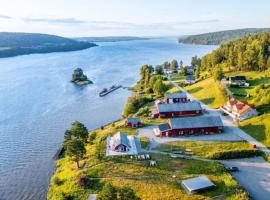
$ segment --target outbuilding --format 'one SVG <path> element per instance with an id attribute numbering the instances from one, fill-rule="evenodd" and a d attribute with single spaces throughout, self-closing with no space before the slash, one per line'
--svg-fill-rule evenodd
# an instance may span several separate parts
<path id="1" fill-rule="evenodd" d="M 157 118 L 157 117 L 164 118 L 182 117 L 189 116 L 194 116 L 201 115 L 202 113 L 202 108 L 199 102 L 195 101 L 189 101 L 185 103 L 163 104 L 157 104 L 153 110 L 152 111 L 152 117 Z"/>
<path id="2" fill-rule="evenodd" d="M 192 194 L 200 192 L 206 190 L 211 189 L 216 187 L 216 185 L 210 180 L 205 176 L 200 176 L 200 177 L 188 179 L 181 182 L 182 187 L 183 187 L 188 194 Z"/>
<path id="3" fill-rule="evenodd" d="M 224 127 L 221 118 L 218 116 L 195 116 L 197 117 L 177 118 L 169 119 L 168 122 L 160 125 L 155 129 L 154 130 L 155 135 L 160 136 L 179 136 L 198 135 L 205 134 L 222 133 Z"/>
<path id="4" fill-rule="evenodd" d="M 125 123 L 127 127 L 133 128 L 137 128 L 142 126 L 143 125 L 141 119 L 139 118 L 127 118 Z"/>

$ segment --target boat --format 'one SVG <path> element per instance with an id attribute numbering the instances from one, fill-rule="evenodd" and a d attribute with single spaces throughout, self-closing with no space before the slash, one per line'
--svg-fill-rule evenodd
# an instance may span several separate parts
<path id="1" fill-rule="evenodd" d="M 100 97 L 102 97 L 118 89 L 122 87 L 121 85 L 115 85 L 111 86 L 108 90 L 107 88 L 103 88 L 103 89 L 99 94 Z"/>

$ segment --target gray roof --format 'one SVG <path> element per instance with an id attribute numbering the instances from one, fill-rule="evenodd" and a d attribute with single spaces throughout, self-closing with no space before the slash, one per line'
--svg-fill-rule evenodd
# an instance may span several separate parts
<path id="1" fill-rule="evenodd" d="M 195 101 L 191 101 L 193 102 L 180 103 L 170 104 L 159 104 L 157 105 L 158 107 L 159 112 L 172 112 L 183 111 L 187 111 L 202 110 L 200 103 Z"/>
<path id="2" fill-rule="evenodd" d="M 141 119 L 139 118 L 127 118 L 127 121 L 131 123 L 137 123 L 141 122 Z"/>
<path id="3" fill-rule="evenodd" d="M 186 92 L 181 92 L 183 93 L 175 93 L 169 94 L 165 94 L 165 97 L 170 98 L 187 98 L 187 96 Z"/>
<path id="4" fill-rule="evenodd" d="M 205 176 L 200 176 L 200 177 L 189 179 L 182 181 L 182 184 L 187 192 L 192 193 L 202 190 L 203 190 L 215 187 L 215 184 L 211 181 Z"/>
<path id="5" fill-rule="evenodd" d="M 130 147 L 129 141 L 127 137 L 127 135 L 122 132 L 120 132 L 116 133 L 113 137 L 113 140 L 114 146 L 118 146 L 119 144 L 123 144 L 129 147 Z"/>
<path id="6" fill-rule="evenodd" d="M 176 118 L 170 119 L 171 128 L 174 129 L 195 128 L 199 128 L 212 127 L 223 127 L 223 123 L 220 117 L 218 116 L 198 116 L 196 117 L 178 118 Z"/>
<path id="7" fill-rule="evenodd" d="M 164 123 L 166 124 L 160 124 L 158 127 L 159 130 L 162 131 L 170 130 L 171 129 L 168 123 Z"/>
<path id="8" fill-rule="evenodd" d="M 187 75 L 186 80 L 195 80 L 195 77 L 193 76 L 188 76 Z"/>

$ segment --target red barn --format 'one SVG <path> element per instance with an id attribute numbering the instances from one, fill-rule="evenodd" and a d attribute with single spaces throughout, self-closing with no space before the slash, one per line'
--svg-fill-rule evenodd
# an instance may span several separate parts
<path id="1" fill-rule="evenodd" d="M 140 118 L 127 118 L 126 121 L 126 126 L 131 128 L 135 128 L 140 127 L 143 125 Z"/>
<path id="2" fill-rule="evenodd" d="M 218 116 L 195 116 L 197 117 L 179 118 L 169 119 L 167 123 L 159 125 L 157 129 L 154 129 L 155 134 L 159 136 L 182 136 L 206 134 L 219 133 L 223 132 L 223 126 L 224 128 L 221 118 Z"/>
<path id="3" fill-rule="evenodd" d="M 180 93 L 175 93 L 169 94 L 165 94 L 164 101 L 169 104 L 170 103 L 184 103 L 188 101 L 187 96 L 188 95 L 184 92 Z"/>
<path id="4" fill-rule="evenodd" d="M 194 101 L 190 102 L 189 101 L 185 103 L 163 104 L 157 104 L 155 108 L 152 111 L 152 117 L 158 118 L 156 117 L 165 118 L 181 117 L 190 116 L 194 116 L 201 115 L 202 113 L 202 108 L 199 102 Z"/>

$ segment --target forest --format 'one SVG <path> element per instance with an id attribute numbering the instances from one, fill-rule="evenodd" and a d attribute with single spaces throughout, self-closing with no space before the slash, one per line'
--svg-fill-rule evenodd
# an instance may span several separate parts
<path id="1" fill-rule="evenodd" d="M 242 38 L 248 35 L 256 35 L 265 32 L 270 32 L 270 28 L 245 28 L 247 29 L 243 29 L 231 30 L 223 31 L 207 33 L 196 35 L 192 35 L 187 37 L 181 38 L 179 38 L 179 43 L 192 44 L 212 45 L 218 45 L 222 43 Z"/>

